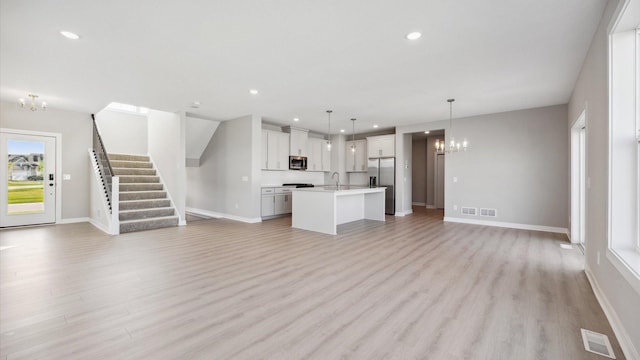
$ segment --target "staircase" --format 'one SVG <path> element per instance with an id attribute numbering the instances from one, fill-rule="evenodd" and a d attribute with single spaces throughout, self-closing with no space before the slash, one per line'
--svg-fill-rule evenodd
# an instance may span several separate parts
<path id="1" fill-rule="evenodd" d="M 120 180 L 119 195 L 119 209 L 120 233 L 134 232 L 178 225 L 178 218 L 156 171 L 148 156 L 116 154 L 107 154 L 113 168 L 114 176 L 118 176 Z"/>

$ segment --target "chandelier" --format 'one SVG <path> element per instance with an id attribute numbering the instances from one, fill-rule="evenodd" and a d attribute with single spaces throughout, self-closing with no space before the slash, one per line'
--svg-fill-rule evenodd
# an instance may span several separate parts
<path id="1" fill-rule="evenodd" d="M 30 109 L 32 111 L 37 111 L 38 109 L 36 102 L 38 95 L 31 94 L 27 94 L 30 99 L 30 104 L 27 104 L 27 103 L 24 98 L 20 98 L 19 101 L 21 108 L 25 109 L 26 108 Z M 40 104 L 40 108 L 44 111 L 45 111 L 47 107 L 47 103 L 43 101 Z"/>
<path id="2" fill-rule="evenodd" d="M 437 153 L 441 153 L 448 154 L 457 152 L 462 151 L 467 151 L 468 146 L 468 142 L 465 137 L 462 142 L 456 142 L 454 136 L 452 124 L 452 105 L 455 99 L 446 99 L 450 106 L 450 121 L 449 126 L 450 138 L 450 142 L 448 148 L 445 148 L 445 142 L 443 141 L 436 140 L 435 146 Z"/>

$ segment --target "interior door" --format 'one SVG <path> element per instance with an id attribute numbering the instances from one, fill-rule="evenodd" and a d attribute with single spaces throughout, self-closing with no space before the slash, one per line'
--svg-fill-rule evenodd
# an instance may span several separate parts
<path id="1" fill-rule="evenodd" d="M 0 168 L 2 178 L 0 182 L 0 227 L 54 223 L 56 218 L 56 183 L 57 177 L 55 172 L 56 166 L 56 137 L 1 132 L 0 137 L 0 155 L 1 163 Z"/>
<path id="2" fill-rule="evenodd" d="M 435 171 L 434 173 L 435 177 L 434 181 L 435 185 L 435 207 L 442 210 L 445 206 L 444 195 L 444 166 L 445 154 L 436 154 L 435 165 Z"/>

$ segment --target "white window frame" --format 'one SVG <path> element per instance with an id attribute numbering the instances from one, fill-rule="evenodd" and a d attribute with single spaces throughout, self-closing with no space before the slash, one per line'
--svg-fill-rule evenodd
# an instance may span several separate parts
<path id="1" fill-rule="evenodd" d="M 638 119 L 640 106 L 638 99 L 640 92 L 640 29 L 619 30 L 611 29 L 609 35 L 609 158 L 608 248 L 605 256 L 639 295 L 640 293 L 640 213 L 640 147 L 639 140 L 640 120 Z"/>

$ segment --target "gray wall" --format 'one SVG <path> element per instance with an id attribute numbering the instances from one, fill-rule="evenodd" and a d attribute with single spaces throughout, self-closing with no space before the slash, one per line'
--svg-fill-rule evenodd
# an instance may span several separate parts
<path id="1" fill-rule="evenodd" d="M 499 217 L 491 218 L 469 217 L 473 219 L 532 225 L 568 228 L 567 214 L 568 152 L 568 130 L 566 125 L 567 109 L 566 105 L 553 106 L 457 119 L 453 121 L 455 138 L 467 137 L 470 143 L 468 152 L 448 155 L 445 166 L 445 217 L 465 218 L 460 212 L 460 206 L 497 208 Z M 449 136 L 448 122 L 439 121 L 397 128 L 397 149 L 401 151 L 404 146 L 403 134 L 444 128 L 447 140 Z M 405 211 L 411 205 L 404 201 L 395 205 Z M 398 160 L 403 162 L 407 155 L 401 153 Z M 399 187 L 403 185 L 400 177 L 397 182 Z M 453 211 L 453 205 L 458 205 L 458 211 Z M 458 183 L 453 182 L 454 177 L 458 177 Z"/>
<path id="2" fill-rule="evenodd" d="M 149 110 L 148 143 L 148 154 L 151 156 L 156 168 L 163 180 L 167 191 L 173 202 L 180 218 L 181 223 L 184 223 L 185 219 L 186 187 L 185 152 L 185 138 L 186 116 L 174 113 L 153 110 Z"/>
<path id="3" fill-rule="evenodd" d="M 608 233 L 608 136 L 609 132 L 608 81 L 607 61 L 608 57 L 607 34 L 607 27 L 618 1 L 610 1 L 593 40 L 577 81 L 568 108 L 568 119 L 569 125 L 565 122 L 567 128 L 576 121 L 583 110 L 587 108 L 586 124 L 587 128 L 587 176 L 590 180 L 590 187 L 587 191 L 586 248 L 586 268 L 592 273 L 612 307 L 636 349 L 640 350 L 640 312 L 638 307 L 640 296 L 606 257 Z M 598 254 L 601 254 L 599 265 L 597 260 Z"/>
<path id="4" fill-rule="evenodd" d="M 107 110 L 103 110 L 96 114 L 96 122 L 100 131 L 101 136 L 108 152 L 122 154 L 139 154 L 146 155 L 148 152 L 148 121 L 147 116 L 131 114 L 115 111 Z"/>
<path id="5" fill-rule="evenodd" d="M 90 114 L 59 110 L 50 107 L 45 111 L 38 111 L 34 112 L 22 109 L 16 103 L 8 102 L 0 102 L 0 127 L 13 129 L 57 133 L 62 134 L 62 173 L 71 175 L 71 180 L 65 180 L 57 183 L 62 185 L 62 220 L 89 217 L 89 196 L 90 166 L 88 150 L 92 145 L 92 124 Z M 62 178 L 62 174 L 58 174 L 58 179 Z"/>
<path id="6" fill-rule="evenodd" d="M 412 203 L 416 203 L 425 206 L 427 199 L 426 195 L 427 185 L 427 161 L 426 137 L 424 138 L 416 139 L 414 138 L 412 142 L 412 198 Z"/>
<path id="7" fill-rule="evenodd" d="M 251 220 L 260 219 L 260 168 L 261 118 L 252 116 L 248 116 L 222 122 L 202 155 L 200 168 L 187 168 L 187 207 L 215 212 Z M 242 180 L 246 175 L 247 181 Z"/>

